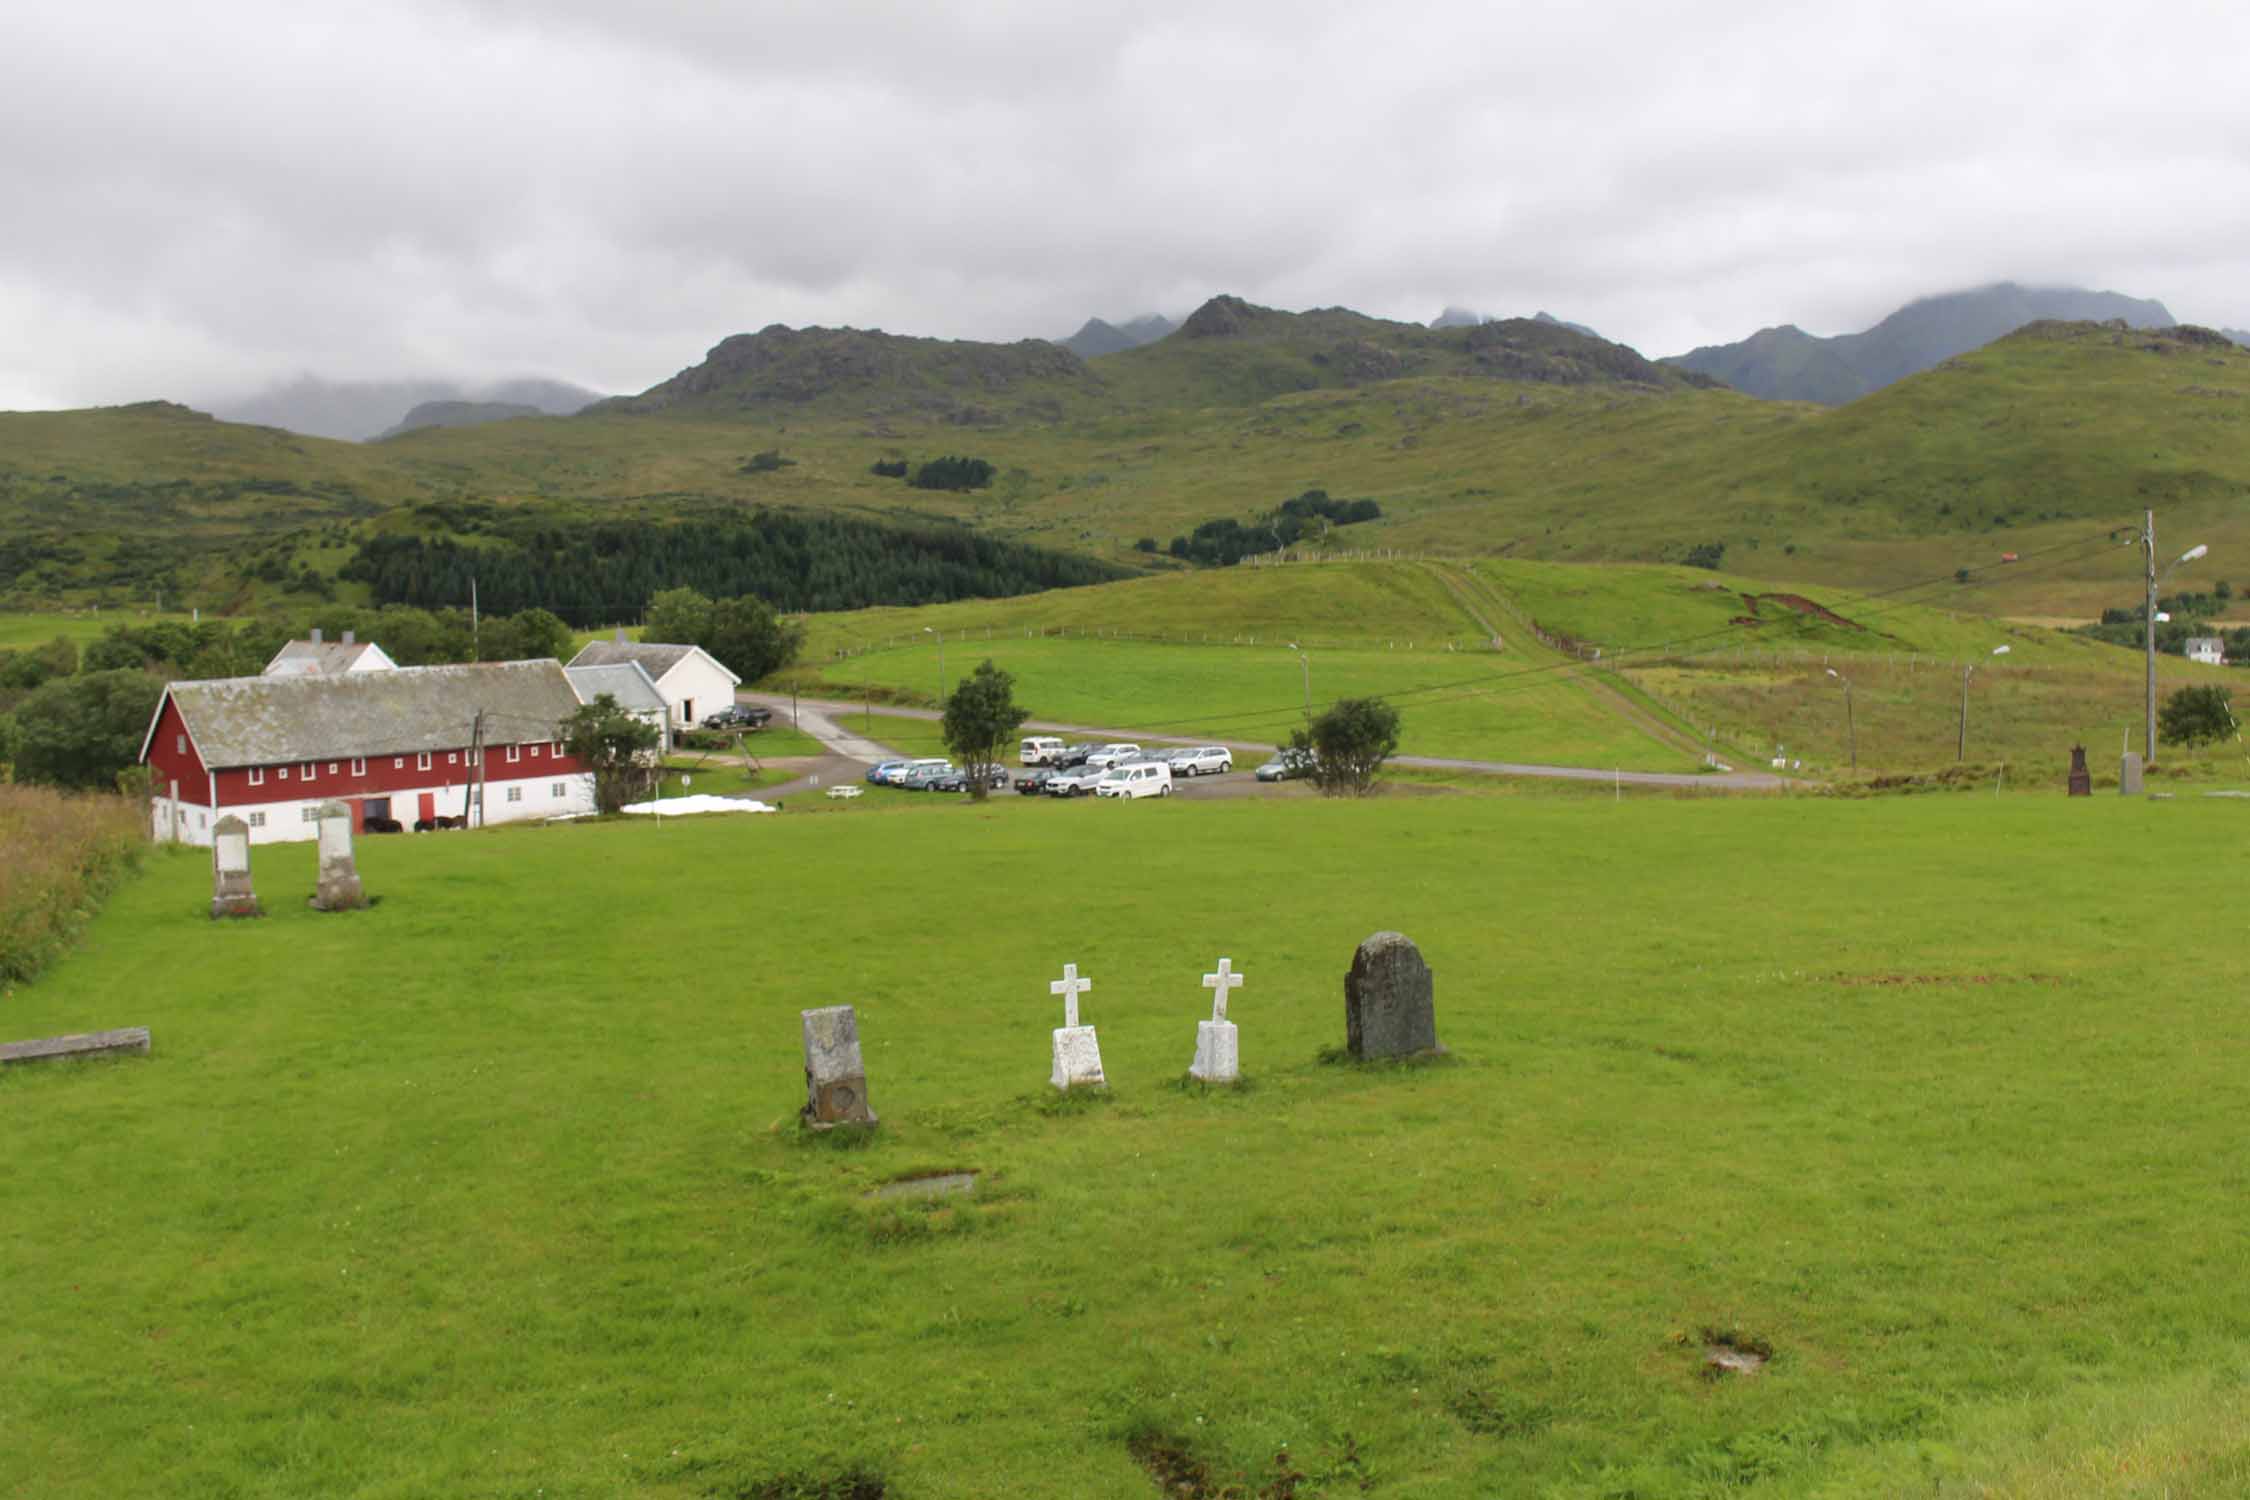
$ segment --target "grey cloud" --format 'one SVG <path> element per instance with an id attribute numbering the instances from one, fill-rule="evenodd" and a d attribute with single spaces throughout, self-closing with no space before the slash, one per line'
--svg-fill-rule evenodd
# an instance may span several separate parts
<path id="1" fill-rule="evenodd" d="M 2163 299 L 2183 318 L 2250 324 L 2238 248 L 2250 233 L 2250 163 L 2235 69 L 2250 47 L 2250 15 L 2213 5 L 2150 18 L 2089 4 L 1426 5 L 1250 4 L 709 5 L 680 0 L 477 0 L 440 6 L 375 0 L 346 12 L 242 0 L 231 5 L 40 7 L 0 24 L 0 199 L 16 208 L 0 254 L 0 403 L 77 403 L 217 391 L 311 368 L 331 377 L 552 375 L 601 389 L 636 390 L 679 369 L 725 334 L 784 320 L 992 338 L 1066 334 L 1088 315 L 1180 314 L 1221 289 L 1285 306 L 1338 304 L 1421 320 L 1451 301 L 1508 314 L 1544 307 L 1661 354 L 1791 320 L 1823 334 L 1863 327 L 1912 296 L 2000 277 L 2077 282 Z"/>

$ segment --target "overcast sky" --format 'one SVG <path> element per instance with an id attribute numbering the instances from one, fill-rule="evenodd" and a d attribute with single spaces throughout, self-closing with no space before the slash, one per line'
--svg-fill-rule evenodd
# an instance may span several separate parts
<path id="1" fill-rule="evenodd" d="M 1944 0 L 1376 5 L 1159 0 L 757 4 L 744 0 L 357 0 L 347 8 L 286 0 L 11 0 L 0 22 L 0 409 L 213 395 L 306 370 L 333 377 L 553 375 L 606 391 L 636 391 L 696 361 L 720 336 L 781 321 L 989 339 L 1068 335 L 1089 315 L 1182 314 L 1220 290 L 1290 309 L 1335 304 L 1422 322 L 1451 302 L 1505 316 L 1545 309 L 1658 355 L 1792 321 L 1818 334 L 1858 330 L 1912 296 L 2004 278 L 2085 285 L 2162 299 L 2186 321 L 2250 327 L 2250 4 Z"/>

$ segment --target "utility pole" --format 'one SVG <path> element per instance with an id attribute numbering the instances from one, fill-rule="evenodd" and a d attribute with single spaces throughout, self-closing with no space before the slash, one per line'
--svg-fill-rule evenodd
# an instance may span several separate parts
<path id="1" fill-rule="evenodd" d="M 1970 675 L 1973 670 L 1973 663 L 1965 663 L 1962 678 L 1962 692 L 1959 736 L 1957 748 L 1957 763 L 1965 762 L 1966 729 L 1969 703 L 1969 685 Z"/>
<path id="2" fill-rule="evenodd" d="M 467 821 L 471 827 L 485 827 L 485 767 L 483 749 L 485 711 L 480 707 L 473 722 L 472 739 L 472 757 L 476 783 L 474 816 Z"/>
<path id="3" fill-rule="evenodd" d="M 2146 572 L 2145 637 L 2145 716 L 2144 745 L 2148 766 L 2153 767 L 2156 762 L 2156 647 L 2155 634 L 2158 580 L 2155 565 L 2155 543 L 2152 508 L 2144 512 L 2145 521 L 2143 538 Z"/>
<path id="4" fill-rule="evenodd" d="M 471 583 L 472 625 L 472 660 L 481 661 L 481 643 L 480 620 L 476 578 L 472 575 Z"/>

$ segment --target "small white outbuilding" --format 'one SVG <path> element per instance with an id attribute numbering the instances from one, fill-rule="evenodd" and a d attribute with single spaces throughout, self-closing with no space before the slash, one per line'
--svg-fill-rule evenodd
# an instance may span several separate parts
<path id="1" fill-rule="evenodd" d="M 674 731 L 695 727 L 711 715 L 735 705 L 734 693 L 741 679 L 698 646 L 627 641 L 621 628 L 613 640 L 588 643 L 569 663 L 570 670 L 636 663 L 653 683 L 667 706 L 670 723 Z"/>

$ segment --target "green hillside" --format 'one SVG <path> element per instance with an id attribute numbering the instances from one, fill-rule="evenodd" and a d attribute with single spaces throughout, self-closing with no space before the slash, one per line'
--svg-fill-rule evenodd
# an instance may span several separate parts
<path id="1" fill-rule="evenodd" d="M 216 605 L 236 596 L 246 557 L 268 558 L 264 583 L 340 568 L 351 536 L 404 524 L 402 506 L 472 498 L 554 520 L 716 518 L 760 504 L 942 522 L 1131 565 L 1165 565 L 1136 552 L 1218 518 L 1250 519 L 1308 488 L 1379 502 L 1383 518 L 1331 532 L 1328 550 L 1656 563 L 1723 546 L 1723 567 L 1744 576 L 1879 589 L 2038 552 L 2049 562 L 1962 595 L 1962 606 L 2002 614 L 2090 616 L 2134 597 L 2132 560 L 2100 550 L 2100 536 L 2156 506 L 2164 537 L 2210 543 L 2215 570 L 2250 544 L 2250 352 L 2195 330 L 2127 334 L 2099 324 L 2041 324 L 1839 409 L 1781 404 L 1684 384 L 1617 347 L 1535 321 L 1433 331 L 1334 311 L 1297 315 L 1213 303 L 1196 316 L 1221 325 L 1083 363 L 1051 345 L 1038 355 L 1069 374 L 1028 367 L 990 388 L 905 350 L 896 369 L 801 402 L 729 394 L 724 401 L 419 431 L 367 448 L 215 423 L 172 408 L 0 417 L 0 596 L 37 604 L 96 585 L 127 591 L 163 582 Z M 952 453 L 992 463 L 990 486 L 953 493 L 870 473 L 877 459 L 917 464 Z M 966 425 L 915 409 L 915 390 L 991 407 Z"/>

